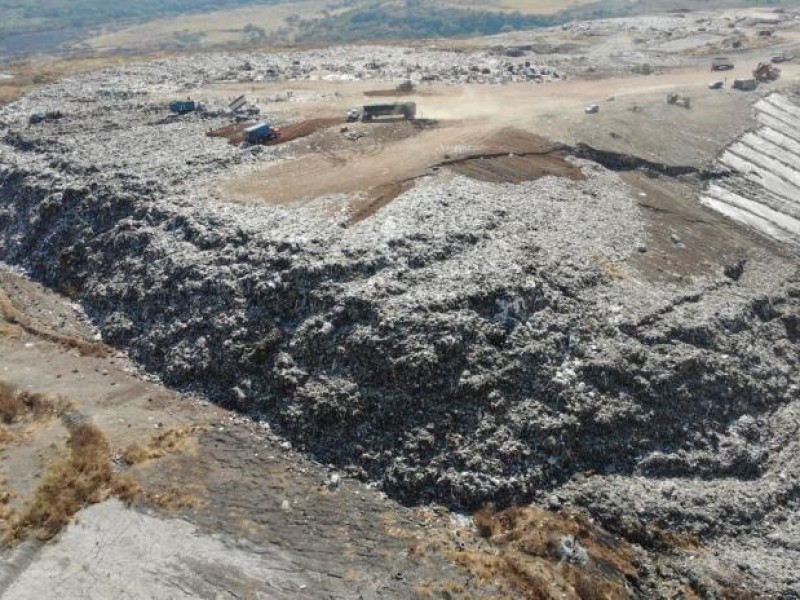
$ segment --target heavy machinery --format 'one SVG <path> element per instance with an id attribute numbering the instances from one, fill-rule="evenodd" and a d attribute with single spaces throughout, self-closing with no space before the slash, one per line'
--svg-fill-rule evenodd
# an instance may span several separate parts
<path id="1" fill-rule="evenodd" d="M 668 105 L 674 105 L 683 107 L 687 109 L 691 109 L 691 101 L 690 97 L 686 96 L 681 96 L 675 93 L 669 93 L 667 97 L 666 101 Z"/>
<path id="2" fill-rule="evenodd" d="M 754 79 L 734 79 L 732 86 L 733 89 L 741 91 L 752 91 L 756 90 L 758 86 L 758 82 Z"/>
<path id="3" fill-rule="evenodd" d="M 729 58 L 725 57 L 717 57 L 712 59 L 711 71 L 723 71 L 730 70 L 734 69 L 735 65 Z"/>
<path id="4" fill-rule="evenodd" d="M 780 76 L 781 70 L 770 63 L 762 62 L 761 61 L 753 72 L 754 79 L 759 82 L 769 82 L 777 80 Z"/>
<path id="5" fill-rule="evenodd" d="M 251 145 L 266 144 L 266 143 L 280 139 L 281 133 L 279 129 L 271 126 L 264 122 L 248 127 L 244 130 L 244 141 Z"/>
<path id="6" fill-rule="evenodd" d="M 359 117 L 364 122 L 370 122 L 378 118 L 394 116 L 400 116 L 408 120 L 414 119 L 416 115 L 416 104 L 411 101 L 406 103 L 396 103 L 367 105 L 363 106 L 360 112 L 354 109 L 348 112 L 347 117 L 347 122 L 352 122 L 357 121 Z"/>

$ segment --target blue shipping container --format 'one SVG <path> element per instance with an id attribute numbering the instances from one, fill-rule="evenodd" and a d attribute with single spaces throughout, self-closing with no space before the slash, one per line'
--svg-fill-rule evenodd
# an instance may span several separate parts
<path id="1" fill-rule="evenodd" d="M 178 101 L 172 102 L 169 106 L 170 110 L 175 113 L 180 114 L 185 114 L 196 110 L 196 105 L 195 101 L 188 100 L 186 101 Z"/>

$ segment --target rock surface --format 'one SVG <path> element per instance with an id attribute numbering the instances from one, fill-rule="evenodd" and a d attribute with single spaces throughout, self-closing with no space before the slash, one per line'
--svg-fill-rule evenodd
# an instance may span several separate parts
<path id="1" fill-rule="evenodd" d="M 108 501 L 82 511 L 79 522 L 69 527 L 56 543 L 42 548 L 33 564 L 17 576 L 3 592 L 5 597 L 21 600 L 56 597 L 52 590 L 58 590 L 58 597 L 90 600 L 122 597 L 186 599 L 219 597 L 284 598 L 314 598 L 314 582 L 278 547 L 262 548 L 244 544 L 238 548 L 234 540 L 201 533 L 197 528 L 182 520 L 159 519 L 128 509 L 118 501 Z M 20 557 L 31 552 L 27 545 L 16 551 Z"/>

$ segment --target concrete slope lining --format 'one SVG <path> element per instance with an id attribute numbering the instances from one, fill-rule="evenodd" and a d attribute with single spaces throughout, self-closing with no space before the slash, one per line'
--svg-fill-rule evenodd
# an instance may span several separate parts
<path id="1" fill-rule="evenodd" d="M 800 163 L 798 159 L 800 148 L 800 108 L 784 95 L 773 94 L 754 105 L 760 127 L 746 134 L 723 153 L 719 161 L 721 165 L 739 173 L 721 184 L 715 183 L 707 188 L 701 200 L 703 204 L 744 225 L 794 248 L 800 248 Z"/>

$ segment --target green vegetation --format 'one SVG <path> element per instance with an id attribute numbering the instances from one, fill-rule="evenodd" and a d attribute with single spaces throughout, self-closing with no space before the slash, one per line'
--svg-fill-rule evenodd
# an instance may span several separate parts
<path id="1" fill-rule="evenodd" d="M 297 22 L 293 32 L 293 41 L 308 42 L 346 42 L 364 40 L 438 38 L 479 36 L 562 24 L 569 21 L 630 16 L 676 9 L 674 0 L 602 0 L 549 14 L 540 15 L 494 10 L 459 8 L 444 3 L 416 0 L 393 1 L 381 0 L 367 0 L 356 4 L 346 11 Z M 689 10 L 708 9 L 713 6 L 797 5 L 799 0 L 684 0 L 680 7 Z"/>
<path id="2" fill-rule="evenodd" d="M 517 12 L 507 12 L 463 9 L 450 7 L 439 7 L 426 2 L 424 6 L 417 0 L 409 0 L 401 4 L 392 4 L 384 2 L 372 2 L 336 15 L 329 15 L 313 20 L 302 20 L 297 23 L 296 39 L 303 41 L 342 41 L 452 37 L 495 34 L 505 31 L 546 26 L 559 22 L 564 17 L 552 16 L 527 15 Z"/>
<path id="3" fill-rule="evenodd" d="M 287 0 L 135 0 L 125 2 L 110 2 L 106 0 L 0 0 L 0 38 L 9 35 L 57 29 L 82 29 L 111 24 L 143 22 L 159 18 L 256 4 L 267 5 L 286 4 Z"/>

